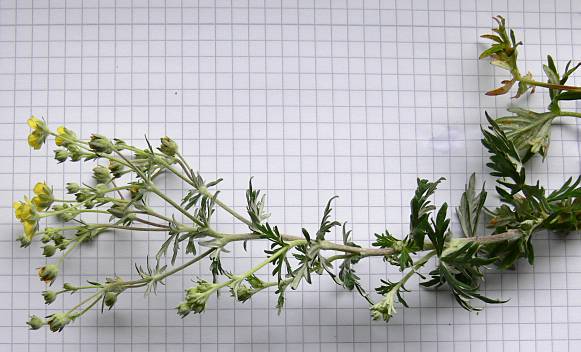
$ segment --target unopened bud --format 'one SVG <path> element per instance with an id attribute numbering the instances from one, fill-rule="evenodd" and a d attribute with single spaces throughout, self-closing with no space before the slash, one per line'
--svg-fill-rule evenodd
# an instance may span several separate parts
<path id="1" fill-rule="evenodd" d="M 52 332 L 62 331 L 63 328 L 71 321 L 70 318 L 67 313 L 57 313 L 50 315 L 48 318 L 48 323 L 50 328 Z"/>
<path id="2" fill-rule="evenodd" d="M 55 254 L 56 250 L 56 247 L 53 245 L 45 245 L 43 248 L 43 255 L 46 257 L 51 257 Z"/>
<path id="3" fill-rule="evenodd" d="M 166 136 L 160 139 L 161 141 L 161 145 L 158 149 L 164 154 L 171 157 L 175 156 L 175 155 L 178 151 L 178 147 L 175 141 L 170 138 Z"/>
<path id="4" fill-rule="evenodd" d="M 27 323 L 30 327 L 30 330 L 37 330 L 39 329 L 46 324 L 46 321 L 43 319 L 35 315 L 34 315 L 32 316 L 31 316 Z"/>
<path id="5" fill-rule="evenodd" d="M 106 292 L 104 298 L 104 302 L 105 306 L 109 307 L 109 309 L 113 307 L 117 300 L 118 293 L 114 292 Z"/>
<path id="6" fill-rule="evenodd" d="M 55 153 L 55 159 L 61 163 L 65 161 L 66 161 L 69 156 L 69 151 L 65 149 L 58 149 L 54 151 Z"/>
<path id="7" fill-rule="evenodd" d="M 110 140 L 106 137 L 98 134 L 93 134 L 89 142 L 89 147 L 95 152 L 107 154 L 111 154 L 113 151 L 113 145 Z"/>
<path id="8" fill-rule="evenodd" d="M 79 184 L 75 183 L 67 183 L 66 186 L 67 192 L 68 194 L 72 194 L 77 193 L 80 189 L 80 188 Z"/>
<path id="9" fill-rule="evenodd" d="M 47 290 L 48 291 L 43 291 L 43 293 L 42 293 L 45 303 L 46 304 L 50 304 L 56 300 L 57 294 L 55 291 Z"/>
<path id="10" fill-rule="evenodd" d="M 110 179 L 110 173 L 108 168 L 104 166 L 100 165 L 98 165 L 93 168 L 93 176 L 96 181 L 100 183 L 107 183 Z"/>
<path id="11" fill-rule="evenodd" d="M 38 274 L 40 279 L 46 283 L 51 284 L 52 284 L 58 275 L 59 271 L 58 267 L 56 265 L 52 264 L 48 264 L 38 269 Z"/>

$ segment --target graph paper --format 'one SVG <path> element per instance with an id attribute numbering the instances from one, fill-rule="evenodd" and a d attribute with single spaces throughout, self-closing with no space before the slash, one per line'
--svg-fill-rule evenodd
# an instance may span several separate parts
<path id="1" fill-rule="evenodd" d="M 375 234 L 388 230 L 403 235 L 408 227 L 409 202 L 417 177 L 447 177 L 433 201 L 457 206 L 467 178 L 472 172 L 491 189 L 494 183 L 485 165 L 487 156 L 480 143 L 480 124 L 484 122 L 484 110 L 500 115 L 508 104 L 524 104 L 541 110 L 549 101 L 542 93 L 515 102 L 506 97 L 493 98 L 482 95 L 505 77 L 477 57 L 486 44 L 478 36 L 490 30 L 493 15 L 503 14 L 525 44 L 522 48 L 523 70 L 542 78 L 542 62 L 550 52 L 560 64 L 581 57 L 581 1 L 428 1 L 260 0 L 256 1 L 28 0 L 0 0 L 0 341 L 0 351 L 581 351 L 581 239 L 578 233 L 564 237 L 541 233 L 534 241 L 537 258 L 533 268 L 524 262 L 508 272 L 488 271 L 482 289 L 489 296 L 511 300 L 504 305 L 488 305 L 480 314 L 463 311 L 447 291 L 422 290 L 413 282 L 406 297 L 411 308 L 400 308 L 389 324 L 370 320 L 367 302 L 323 276 L 287 295 L 287 308 L 278 316 L 274 291 L 262 292 L 245 304 L 235 303 L 227 292 L 211 299 L 206 313 L 179 318 L 174 309 L 196 278 L 209 278 L 207 264 L 199 264 L 170 279 L 156 294 L 145 298 L 142 291 L 125 292 L 112 311 L 93 310 L 60 333 L 28 330 L 25 323 L 30 314 L 48 315 L 79 303 L 79 295 L 67 296 L 45 307 L 35 269 L 47 262 L 37 244 L 22 250 L 15 241 L 21 230 L 12 213 L 11 202 L 28 194 L 37 181 L 46 181 L 62 196 L 65 182 L 89 181 L 92 163 L 56 164 L 50 147 L 31 152 L 26 142 L 28 116 L 43 117 L 52 128 L 64 124 L 85 138 L 94 132 L 111 135 L 145 147 L 144 136 L 154 141 L 166 134 L 175 138 L 188 161 L 207 178 L 223 177 L 221 198 L 244 211 L 244 194 L 250 175 L 267 196 L 271 223 L 290 233 L 300 233 L 301 226 L 315 230 L 326 200 L 337 194 L 335 218 L 349 223 L 357 243 L 370 246 Z M 135 279 L 134 264 L 143 265 L 164 240 L 157 234 L 110 233 L 72 253 L 56 284 L 101 280 L 114 275 Z M 532 160 L 530 177 L 551 189 L 581 171 L 580 152 L 581 125 L 565 118 L 554 125 L 550 152 L 546 161 Z M 224 256 L 224 267 L 239 273 L 264 258 L 265 243 L 253 243 L 246 252 L 240 245 Z M 380 280 L 400 276 L 380 259 L 362 260 L 356 267 L 364 285 L 371 288 Z M 219 211 L 215 217 L 221 231 L 241 231 L 245 228 Z M 174 198 L 185 192 L 182 185 L 167 177 L 160 184 Z M 330 233 L 330 238 L 340 239 L 340 233 Z M 170 212 L 160 201 L 158 208 Z M 266 279 L 269 270 L 259 272 Z"/>

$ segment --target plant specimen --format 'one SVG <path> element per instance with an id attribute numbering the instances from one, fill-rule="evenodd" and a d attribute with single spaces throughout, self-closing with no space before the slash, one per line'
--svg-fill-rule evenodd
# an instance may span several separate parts
<path id="1" fill-rule="evenodd" d="M 548 112 L 538 113 L 523 109 L 509 109 L 515 115 L 494 119 L 487 115 L 488 126 L 482 129 L 482 143 L 490 154 L 491 175 L 497 177 L 496 188 L 499 204 L 496 208 L 484 207 L 488 192 L 478 186 L 474 174 L 469 179 L 456 212 L 461 229 L 461 233 L 452 233 L 448 204 L 434 205 L 431 199 L 443 179 L 432 181 L 420 178 L 410 204 L 409 232 L 398 236 L 386 231 L 377 235 L 372 248 L 364 248 L 353 242 L 347 224 L 334 220 L 331 209 L 333 198 L 326 203 L 318 228 L 295 235 L 286 234 L 270 222 L 264 195 L 250 181 L 246 193 L 246 208 L 244 212 L 234 209 L 223 202 L 216 187 L 222 179 L 207 181 L 192 169 L 172 139 L 164 137 L 155 149 L 148 140 L 146 149 L 128 145 L 125 141 L 95 134 L 85 141 L 64 126 L 52 131 L 43 120 L 32 117 L 27 121 L 32 131 L 27 140 L 32 149 L 40 149 L 51 137 L 56 145 L 55 159 L 61 162 L 97 161 L 93 171 L 94 185 L 70 183 L 66 185 L 68 199 L 55 199 L 52 188 L 41 181 L 33 189 L 34 196 L 14 203 L 16 218 L 23 223 L 23 235 L 18 239 L 24 248 L 37 238 L 43 243 L 43 254 L 47 257 L 59 256 L 57 260 L 38 269 L 38 275 L 48 286 L 42 294 L 47 304 L 53 303 L 60 294 L 90 292 L 69 310 L 44 317 L 32 316 L 28 322 L 31 329 L 38 329 L 46 325 L 53 331 L 59 331 L 97 305 L 111 309 L 126 290 L 140 289 L 150 295 L 168 277 L 206 259 L 214 279 L 210 281 L 199 279 L 184 294 L 184 300 L 175 308 L 180 316 L 203 312 L 208 302 L 220 291 L 229 290 L 234 299 L 244 303 L 258 292 L 272 287 L 278 297 L 277 309 L 284 308 L 286 293 L 312 281 L 313 275 L 329 275 L 337 284 L 349 290 L 356 290 L 370 304 L 371 317 L 388 321 L 395 314 L 398 303 L 407 307 L 405 299 L 406 285 L 412 276 L 419 275 L 424 287 L 446 287 L 461 306 L 468 310 L 479 310 L 483 306 L 474 302 L 500 303 L 505 301 L 480 293 L 484 270 L 492 265 L 507 270 L 523 257 L 533 264 L 534 250 L 531 240 L 537 231 L 550 230 L 565 232 L 581 228 L 581 178 L 570 179 L 554 192 L 547 192 L 539 183 L 528 183 L 524 163 L 535 154 L 547 155 L 552 120 L 559 116 L 580 116 L 581 114 L 560 110 L 559 101 L 577 99 L 581 88 L 565 85 L 568 78 L 578 66 L 569 63 L 561 76 L 550 56 L 545 69 L 549 82 L 534 81 L 531 74 L 521 75 L 517 65 L 517 47 L 514 32 L 507 33 L 504 19 L 499 15 L 494 33 L 483 36 L 495 42 L 480 57 L 492 57 L 492 63 L 509 71 L 513 79 L 503 81 L 503 86 L 488 93 L 494 95 L 507 93 L 518 81 L 517 97 L 536 87 L 548 87 L 551 100 Z M 136 268 L 139 278 L 133 281 L 114 275 L 103 282 L 90 281 L 82 287 L 65 282 L 60 289 L 52 289 L 65 258 L 79 245 L 93 240 L 106 231 L 144 231 L 157 232 L 166 239 L 155 255 L 155 260 Z M 241 274 L 222 266 L 221 255 L 232 242 L 267 241 L 269 245 L 262 262 Z M 382 280 L 375 289 L 377 295 L 370 295 L 361 283 L 355 269 L 357 262 L 372 256 L 382 257 L 387 264 L 397 267 L 403 274 L 398 282 Z M 162 174 L 172 175 L 185 183 L 189 189 L 180 200 L 172 198 L 156 185 L 156 178 Z M 222 233 L 213 223 L 214 213 L 218 206 L 248 228 L 244 233 Z M 150 205 L 152 198 L 158 198 L 172 208 L 174 215 L 161 214 Z M 57 216 L 65 225 L 40 228 L 41 219 Z M 93 213 L 109 215 L 108 223 L 87 222 L 85 215 Z M 325 238 L 332 231 L 342 231 L 342 243 L 336 243 Z M 265 267 L 270 267 L 271 279 L 266 281 L 256 275 Z M 179 264 L 176 259 L 182 250 L 188 258 Z M 421 271 L 429 262 L 434 269 L 424 275 Z M 481 225 L 485 223 L 490 230 L 485 234 Z"/>

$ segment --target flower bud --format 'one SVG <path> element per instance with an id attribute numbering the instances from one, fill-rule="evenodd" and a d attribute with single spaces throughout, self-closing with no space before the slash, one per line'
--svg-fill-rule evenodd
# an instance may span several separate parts
<path id="1" fill-rule="evenodd" d="M 89 146 L 94 152 L 107 154 L 111 154 L 113 151 L 113 145 L 110 140 L 106 137 L 98 134 L 93 134 L 89 142 Z"/>
<path id="2" fill-rule="evenodd" d="M 55 254 L 56 250 L 56 247 L 53 245 L 45 245 L 43 248 L 43 255 L 47 257 L 51 257 Z"/>
<path id="3" fill-rule="evenodd" d="M 71 221 L 73 219 L 79 215 L 81 211 L 76 207 L 70 206 L 69 204 L 65 203 L 64 204 L 58 205 L 53 206 L 53 210 L 58 211 L 57 217 L 61 220 L 65 222 Z"/>
<path id="4" fill-rule="evenodd" d="M 125 141 L 118 138 L 114 138 L 114 143 L 116 147 L 120 150 L 126 149 L 127 145 Z"/>
<path id="5" fill-rule="evenodd" d="M 26 236 L 22 235 L 20 236 L 18 236 L 16 240 L 19 242 L 21 247 L 24 248 L 28 247 L 32 243 L 31 239 Z"/>
<path id="6" fill-rule="evenodd" d="M 50 284 L 49 285 L 53 283 L 57 276 L 58 276 L 59 270 L 57 266 L 53 264 L 48 264 L 38 269 L 38 274 L 40 279 L 46 283 Z"/>
<path id="7" fill-rule="evenodd" d="M 64 283 L 63 285 L 63 289 L 67 291 L 76 291 L 77 289 L 77 287 L 70 283 Z"/>
<path id="8" fill-rule="evenodd" d="M 112 216 L 113 216 L 117 218 L 124 218 L 127 214 L 127 209 L 125 206 L 118 204 L 116 204 L 107 210 Z"/>
<path id="9" fill-rule="evenodd" d="M 109 165 L 108 167 L 112 175 L 116 178 L 118 178 L 122 176 L 122 172 L 124 168 L 124 165 L 118 162 L 114 161 L 110 161 Z"/>
<path id="10" fill-rule="evenodd" d="M 67 146 L 68 151 L 69 151 L 71 161 L 75 162 L 81 160 L 81 158 L 85 155 L 81 149 L 77 146 L 73 144 L 71 144 Z"/>
<path id="11" fill-rule="evenodd" d="M 57 294 L 55 291 L 47 290 L 42 292 L 43 297 L 46 305 L 50 304 L 56 300 Z"/>
<path id="12" fill-rule="evenodd" d="M 41 209 L 45 209 L 49 208 L 54 201 L 53 191 L 51 187 L 49 187 L 46 183 L 42 182 L 37 182 L 33 190 L 35 197 L 33 197 L 32 201 L 37 208 Z"/>
<path id="13" fill-rule="evenodd" d="M 102 197 L 109 192 L 109 188 L 106 184 L 102 183 L 99 183 L 94 186 L 94 192 L 96 193 L 97 197 Z"/>
<path id="14" fill-rule="evenodd" d="M 129 189 L 130 195 L 132 200 L 138 200 L 142 198 L 145 192 L 145 191 L 144 187 L 142 183 L 132 183 Z"/>
<path id="15" fill-rule="evenodd" d="M 76 141 L 76 134 L 72 131 L 63 126 L 59 126 L 56 131 L 57 135 L 55 139 L 55 144 L 58 146 L 63 146 L 65 147 Z"/>
<path id="16" fill-rule="evenodd" d="M 254 293 L 255 293 L 253 289 L 245 285 L 240 285 L 236 288 L 236 292 L 232 287 L 231 292 L 232 296 L 235 296 L 238 301 L 243 303 L 250 299 Z"/>
<path id="17" fill-rule="evenodd" d="M 89 189 L 84 187 L 79 189 L 75 196 L 77 202 L 84 202 L 89 199 L 93 196 L 93 192 Z"/>
<path id="18" fill-rule="evenodd" d="M 215 285 L 210 283 L 202 280 L 198 281 L 198 285 L 187 290 L 186 291 L 186 302 L 188 303 L 190 310 L 196 313 L 200 313 L 205 310 L 205 307 L 209 296 L 214 290 Z"/>
<path id="19" fill-rule="evenodd" d="M 60 231 L 62 231 L 60 229 L 53 227 L 48 227 L 44 229 L 44 234 L 41 240 L 43 243 L 47 243 L 51 241 L 55 238 L 61 236 L 62 236 Z"/>
<path id="20" fill-rule="evenodd" d="M 65 149 L 56 149 L 55 151 L 54 149 L 55 156 L 54 158 L 61 163 L 65 161 L 66 161 L 69 156 L 69 151 Z"/>
<path id="21" fill-rule="evenodd" d="M 93 168 L 93 178 L 99 183 L 107 183 L 110 179 L 110 173 L 108 168 L 104 166 L 100 165 L 98 165 Z"/>
<path id="22" fill-rule="evenodd" d="M 117 300 L 118 293 L 114 292 L 106 292 L 104 298 L 104 302 L 105 306 L 109 307 L 110 310 L 116 302 Z"/>
<path id="23" fill-rule="evenodd" d="M 46 324 L 46 321 L 43 319 L 35 315 L 31 316 L 27 323 L 30 326 L 30 330 L 37 330 L 41 328 L 42 326 Z"/>
<path id="24" fill-rule="evenodd" d="M 66 250 L 67 246 L 69 245 L 71 241 L 65 238 L 63 238 L 57 246 L 57 250 L 58 249 L 62 251 Z"/>
<path id="25" fill-rule="evenodd" d="M 50 315 L 48 318 L 48 323 L 51 330 L 51 331 L 55 332 L 59 331 L 59 332 L 71 321 L 70 318 L 67 313 L 57 313 Z"/>
<path id="26" fill-rule="evenodd" d="M 175 155 L 178 151 L 178 147 L 175 141 L 170 138 L 166 136 L 160 139 L 161 141 L 161 146 L 157 149 L 159 150 L 164 154 L 171 157 L 175 156 Z"/>
<path id="27" fill-rule="evenodd" d="M 178 315 L 179 315 L 183 318 L 188 315 L 191 311 L 190 307 L 187 302 L 182 302 L 181 304 L 176 307 Z"/>
<path id="28" fill-rule="evenodd" d="M 55 245 L 59 245 L 65 238 L 62 233 L 57 230 L 59 229 L 54 228 L 50 228 L 50 231 L 47 227 L 47 230 L 45 230 L 50 237 L 50 240 L 54 241 Z"/>
<path id="29" fill-rule="evenodd" d="M 80 188 L 79 184 L 75 183 L 67 183 L 66 185 L 67 193 L 69 194 L 73 194 L 77 193 L 80 189 Z"/>

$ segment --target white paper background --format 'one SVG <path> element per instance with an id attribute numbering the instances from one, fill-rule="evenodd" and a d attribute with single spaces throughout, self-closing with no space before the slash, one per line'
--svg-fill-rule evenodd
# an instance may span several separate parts
<path id="1" fill-rule="evenodd" d="M 314 229 L 325 201 L 336 193 L 336 218 L 351 222 L 356 242 L 369 246 L 375 232 L 405 233 L 409 212 L 408 203 L 416 177 L 447 178 L 434 200 L 456 206 L 468 175 L 473 172 L 486 179 L 486 155 L 479 141 L 484 109 L 501 114 L 510 98 L 492 98 L 482 95 L 505 76 L 477 58 L 484 45 L 479 36 L 491 28 L 491 15 L 503 14 L 526 44 L 521 51 L 525 68 L 541 79 L 541 63 L 549 52 L 562 64 L 581 55 L 580 1 L 217 1 L 75 1 L 0 1 L 0 222 L 0 351 L 335 351 L 581 351 L 581 241 L 578 233 L 566 237 L 539 235 L 536 240 L 537 262 L 533 268 L 522 262 L 516 271 L 488 275 L 483 290 L 490 296 L 512 299 L 506 305 L 488 306 L 479 314 L 464 312 L 444 289 L 438 293 L 414 288 L 406 297 L 412 308 L 404 309 L 388 324 L 370 321 L 367 304 L 358 296 L 341 290 L 326 277 L 315 278 L 313 285 L 289 293 L 287 309 L 278 317 L 273 292 L 261 294 L 245 304 L 234 304 L 227 293 L 213 299 L 206 314 L 179 319 L 174 309 L 194 277 L 208 275 L 206 262 L 170 280 L 155 297 L 144 298 L 142 292 L 124 293 L 113 312 L 93 311 L 58 334 L 25 329 L 28 314 L 47 314 L 73 306 L 80 299 L 76 294 L 45 308 L 35 268 L 45 263 L 38 246 L 21 250 L 14 240 L 21 231 L 12 214 L 11 202 L 27 193 L 37 181 L 47 180 L 60 195 L 65 182 L 88 180 L 91 164 L 56 165 L 50 148 L 30 152 L 25 140 L 28 130 L 24 122 L 29 115 L 43 116 L 54 127 L 64 123 L 86 138 L 95 131 L 143 144 L 145 133 L 152 141 L 166 134 L 177 139 L 190 162 L 208 178 L 223 176 L 222 198 L 244 210 L 244 191 L 250 176 L 268 193 L 271 222 L 294 234 L 303 226 Z M 68 259 L 58 284 L 117 276 L 134 277 L 133 263 L 144 264 L 147 253 L 154 254 L 161 241 L 158 234 L 106 234 Z M 581 171 L 579 144 L 581 128 L 571 119 L 564 119 L 554 128 L 550 155 L 545 163 L 532 162 L 530 176 L 551 188 Z M 239 246 L 224 258 L 226 268 L 239 273 L 263 259 L 264 243 L 252 245 L 247 253 Z M 361 261 L 357 269 L 365 284 L 400 275 L 379 260 Z M 219 228 L 227 232 L 245 229 L 223 213 L 217 213 Z M 547 104 L 547 96 L 539 95 L 518 102 L 540 108 Z M 182 194 L 181 185 L 169 178 L 161 183 L 173 196 Z"/>

